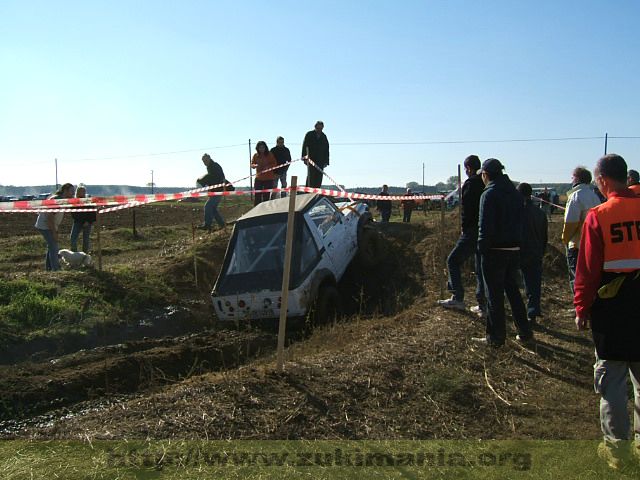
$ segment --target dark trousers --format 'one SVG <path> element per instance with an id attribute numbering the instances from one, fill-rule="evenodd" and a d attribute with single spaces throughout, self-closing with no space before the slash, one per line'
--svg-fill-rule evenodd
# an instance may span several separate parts
<path id="1" fill-rule="evenodd" d="M 527 301 L 527 317 L 530 319 L 541 316 L 541 292 L 542 270 L 542 258 L 538 257 L 538 258 L 523 259 L 520 263 Z"/>
<path id="2" fill-rule="evenodd" d="M 410 223 L 412 213 L 412 209 L 404 209 L 403 212 L 403 222 L 406 223 Z"/>
<path id="3" fill-rule="evenodd" d="M 567 247 L 566 251 L 567 263 L 568 267 L 569 279 L 572 294 L 574 293 L 575 275 L 578 258 L 579 249 L 575 248 L 569 248 Z"/>
<path id="4" fill-rule="evenodd" d="M 384 223 L 388 223 L 391 215 L 391 209 L 385 210 L 387 209 L 382 209 L 381 211 L 380 209 L 381 221 Z"/>
<path id="5" fill-rule="evenodd" d="M 309 164 L 308 167 L 306 186 L 314 188 L 320 188 L 322 184 L 323 172 L 319 170 L 315 167 Z"/>
<path id="6" fill-rule="evenodd" d="M 462 234 L 447 258 L 447 264 L 449 277 L 448 280 L 448 289 L 453 295 L 455 300 L 460 301 L 464 301 L 464 289 L 461 274 L 461 267 L 466 260 L 473 255 L 475 256 L 476 288 L 476 300 L 481 307 L 485 305 L 486 301 L 485 290 L 481 271 L 480 256 L 477 252 L 477 237 L 472 235 Z"/>
<path id="7" fill-rule="evenodd" d="M 487 299 L 488 311 L 486 330 L 487 341 L 499 345 L 504 344 L 506 337 L 505 309 L 504 300 L 505 292 L 510 304 L 514 322 L 519 335 L 525 338 L 530 338 L 532 334 L 531 328 L 527 319 L 525 307 L 518 287 L 519 251 L 497 250 L 492 250 L 481 255 L 481 265 Z"/>
<path id="8" fill-rule="evenodd" d="M 256 179 L 254 183 L 254 189 L 256 190 L 271 189 L 275 188 L 275 184 L 276 180 L 260 180 Z M 258 205 L 260 203 L 269 200 L 271 193 L 269 192 L 265 192 L 263 193 L 255 193 L 254 200 L 254 205 Z"/>

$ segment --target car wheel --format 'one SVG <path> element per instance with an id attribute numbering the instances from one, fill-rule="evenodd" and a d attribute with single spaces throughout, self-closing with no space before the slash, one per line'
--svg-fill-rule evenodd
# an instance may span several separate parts
<path id="1" fill-rule="evenodd" d="M 342 312 L 341 299 L 340 295 L 336 287 L 332 285 L 323 285 L 319 290 L 311 314 L 312 323 L 316 325 L 332 322 L 340 316 Z"/>
<path id="2" fill-rule="evenodd" d="M 380 238 L 377 231 L 372 228 L 364 228 L 359 240 L 358 257 L 358 261 L 363 267 L 370 268 L 375 266 L 379 260 L 381 247 L 380 244 Z"/>

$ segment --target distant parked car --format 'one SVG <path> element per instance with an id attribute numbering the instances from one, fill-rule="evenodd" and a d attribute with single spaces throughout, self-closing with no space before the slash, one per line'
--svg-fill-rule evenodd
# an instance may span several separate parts
<path id="1" fill-rule="evenodd" d="M 310 313 L 314 321 L 330 319 L 340 313 L 341 300 L 337 285 L 348 266 L 357 257 L 366 267 L 374 264 L 378 256 L 377 233 L 372 225 L 371 215 L 366 204 L 351 201 L 334 203 L 328 198 L 312 194 L 305 194 L 296 196 L 294 242 L 287 317 L 305 317 Z M 282 297 L 282 282 L 289 198 L 282 198 L 261 203 L 238 219 L 229 242 L 222 267 L 212 292 L 212 300 L 218 320 L 233 321 L 251 319 L 273 319 L 279 317 Z"/>
<path id="2" fill-rule="evenodd" d="M 31 201 L 35 199 L 35 195 L 23 194 L 25 195 L 21 195 L 18 199 L 20 201 Z"/>
<path id="3" fill-rule="evenodd" d="M 44 193 L 40 193 L 37 197 L 38 200 L 44 200 L 48 199 L 51 195 L 51 192 L 48 192 Z"/>

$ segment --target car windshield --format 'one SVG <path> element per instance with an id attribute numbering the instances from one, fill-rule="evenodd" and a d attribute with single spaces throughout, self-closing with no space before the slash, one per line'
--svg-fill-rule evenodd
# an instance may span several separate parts
<path id="1" fill-rule="evenodd" d="M 270 271 L 282 272 L 284 258 L 286 223 L 275 223 L 267 225 L 258 225 L 245 228 L 239 230 L 232 257 L 226 273 L 230 275 L 242 273 L 252 273 Z"/>
<path id="2" fill-rule="evenodd" d="M 238 224 L 227 255 L 231 255 L 218 282 L 217 290 L 220 295 L 237 294 L 267 290 L 281 290 L 285 251 L 286 215 L 275 215 L 268 219 L 261 219 L 260 224 L 253 222 Z M 320 258 L 320 253 L 306 223 L 301 216 L 296 219 L 290 288 L 295 288 L 315 268 Z"/>

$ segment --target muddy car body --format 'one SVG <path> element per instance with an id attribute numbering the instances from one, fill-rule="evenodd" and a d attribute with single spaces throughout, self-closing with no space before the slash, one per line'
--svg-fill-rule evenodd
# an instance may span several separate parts
<path id="1" fill-rule="evenodd" d="M 312 311 L 318 311 L 319 316 L 338 307 L 340 300 L 336 286 L 347 268 L 369 236 L 366 229 L 370 228 L 371 216 L 366 205 L 349 201 L 337 203 L 318 195 L 305 194 L 296 196 L 294 237 L 289 288 L 288 317 L 305 317 Z M 217 318 L 222 321 L 232 321 L 279 318 L 280 312 L 282 283 L 289 198 L 282 198 L 261 203 L 238 219 L 227 248 L 222 268 L 212 292 L 212 299 Z M 361 251 L 371 253 L 368 248 Z"/>

